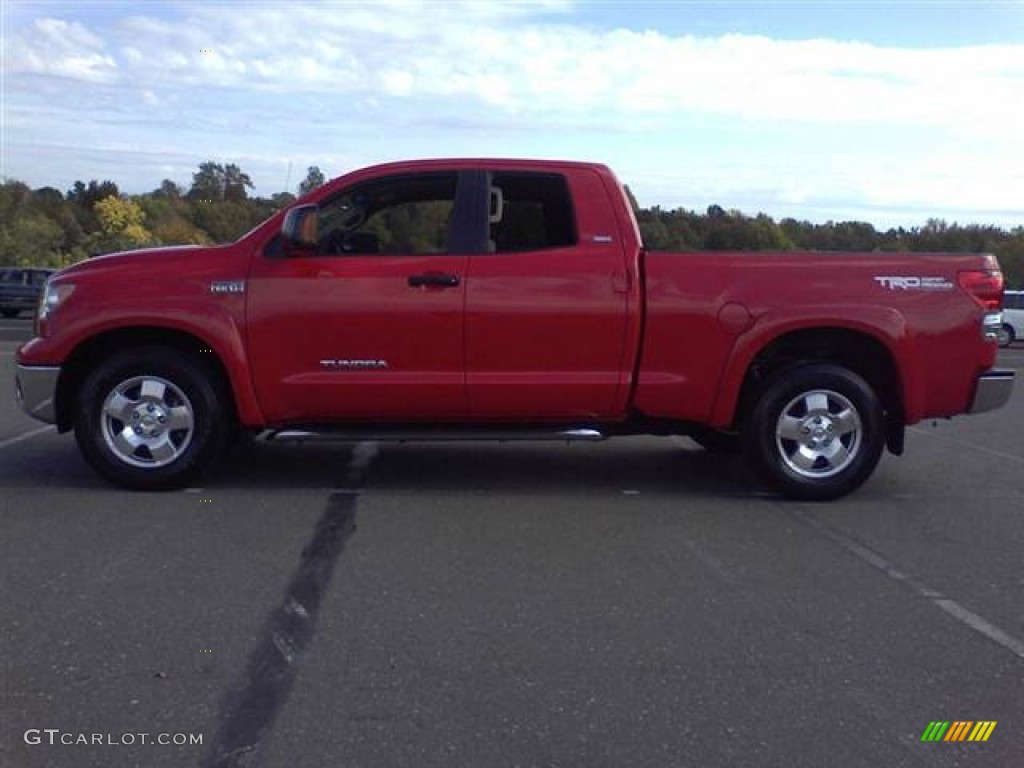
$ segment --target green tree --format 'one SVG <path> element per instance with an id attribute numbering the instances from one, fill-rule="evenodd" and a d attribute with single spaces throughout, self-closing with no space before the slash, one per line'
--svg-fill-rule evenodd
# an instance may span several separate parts
<path id="1" fill-rule="evenodd" d="M 144 211 L 147 227 L 158 244 L 204 244 L 210 241 L 209 236 L 190 221 L 188 217 L 189 211 L 185 201 L 168 196 L 160 190 L 156 190 L 151 195 L 138 197 L 136 201 Z"/>
<path id="2" fill-rule="evenodd" d="M 751 232 L 752 248 L 758 250 L 794 250 L 794 245 L 779 225 L 769 216 L 760 212 L 754 219 L 747 219 Z"/>
<path id="3" fill-rule="evenodd" d="M 1013 230 L 1008 239 L 996 247 L 992 249 L 1000 263 L 1005 279 L 1007 287 L 1013 288 L 1024 289 L 1024 227 L 1018 227 Z"/>
<path id="4" fill-rule="evenodd" d="M 199 245 L 207 244 L 211 241 L 208 234 L 195 226 L 187 219 L 180 215 L 173 214 L 153 221 L 150 229 L 156 241 L 165 245 L 182 245 L 186 244 Z"/>
<path id="5" fill-rule="evenodd" d="M 324 185 L 326 181 L 324 175 L 321 171 L 318 166 L 310 166 L 305 179 L 300 183 L 298 192 L 300 197 L 305 195 L 314 190 Z"/>
<path id="6" fill-rule="evenodd" d="M 62 260 L 60 248 L 63 238 L 62 230 L 58 224 L 41 213 L 33 211 L 23 211 L 12 219 L 5 218 L 0 228 L 0 264 L 20 266 L 62 266 Z"/>
<path id="7" fill-rule="evenodd" d="M 193 174 L 193 182 L 187 196 L 191 201 L 206 203 L 225 201 L 233 203 L 244 202 L 247 198 L 246 190 L 253 187 L 252 179 L 235 164 L 222 165 L 211 160 L 200 164 L 198 171 Z"/>
<path id="8" fill-rule="evenodd" d="M 4 182 L 0 187 L 0 222 L 6 223 L 11 221 L 23 211 L 27 210 L 32 202 L 32 189 L 22 182 L 13 180 Z"/>
<path id="9" fill-rule="evenodd" d="M 670 235 L 660 208 L 656 207 L 652 210 L 641 210 L 637 211 L 638 224 L 645 247 L 654 250 L 661 250 L 671 248 Z"/>
<path id="10" fill-rule="evenodd" d="M 173 201 L 177 201 L 182 197 L 183 193 L 179 185 L 171 179 L 164 179 L 159 187 L 151 193 L 151 197 L 156 198 L 165 198 Z"/>
<path id="11" fill-rule="evenodd" d="M 288 207 L 295 203 L 297 199 L 296 196 L 288 192 L 283 192 L 272 195 L 270 201 L 275 211 Z"/>
<path id="12" fill-rule="evenodd" d="M 76 216 L 73 203 L 65 199 L 61 191 L 52 187 L 45 187 L 32 192 L 31 207 L 51 220 L 57 223 L 63 233 L 59 249 L 63 252 L 69 252 L 79 242 L 84 238 L 84 232 L 80 222 Z"/>
<path id="13" fill-rule="evenodd" d="M 247 194 L 246 190 L 253 188 L 253 183 L 248 174 L 243 173 L 237 165 L 229 164 L 224 167 L 224 199 L 229 202 L 244 202 L 247 198 Z"/>
<path id="14" fill-rule="evenodd" d="M 187 194 L 188 198 L 194 202 L 209 203 L 223 200 L 226 183 L 225 169 L 222 165 L 211 161 L 208 161 L 200 164 L 197 172 L 193 174 L 192 186 Z"/>
<path id="15" fill-rule="evenodd" d="M 207 233 L 213 242 L 218 243 L 232 242 L 251 228 L 254 223 L 250 207 L 243 203 L 222 202 L 211 204 L 198 204 L 193 207 L 194 224 Z"/>
<path id="16" fill-rule="evenodd" d="M 100 225 L 94 211 L 95 203 L 102 199 L 120 194 L 117 185 L 112 181 L 107 180 L 102 182 L 91 180 L 87 185 L 80 180 L 75 182 L 73 186 L 67 193 L 67 198 L 72 214 L 76 220 L 84 238 L 89 235 L 100 231 Z"/>
<path id="17" fill-rule="evenodd" d="M 117 197 L 120 193 L 115 182 L 108 180 L 98 182 L 92 179 L 87 185 L 81 181 L 76 181 L 67 195 L 68 199 L 83 209 L 91 211 L 98 201 L 112 196 Z"/>

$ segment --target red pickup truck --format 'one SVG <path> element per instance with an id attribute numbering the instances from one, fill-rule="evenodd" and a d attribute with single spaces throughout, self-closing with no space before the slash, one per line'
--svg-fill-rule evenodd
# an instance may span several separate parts
<path id="1" fill-rule="evenodd" d="M 228 246 L 165 248 L 109 255 L 72 266 L 50 279 L 39 308 L 35 337 L 17 351 L 17 393 L 25 411 L 74 434 L 87 461 L 109 481 L 141 490 L 180 486 L 213 464 L 232 440 L 246 431 L 279 440 L 369 437 L 411 439 L 594 439 L 627 434 L 688 435 L 712 450 L 744 449 L 767 483 L 792 498 L 833 499 L 858 487 L 872 473 L 884 448 L 901 454 L 905 424 L 991 409 L 1007 402 L 1014 373 L 995 369 L 1003 280 L 994 256 L 982 254 L 655 252 L 645 250 L 624 189 L 608 167 L 590 163 L 498 160 L 434 160 L 380 165 L 337 178 Z"/>

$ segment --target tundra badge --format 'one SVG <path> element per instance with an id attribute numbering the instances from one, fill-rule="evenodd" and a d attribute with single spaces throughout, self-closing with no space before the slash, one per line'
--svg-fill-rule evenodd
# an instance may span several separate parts
<path id="1" fill-rule="evenodd" d="M 364 370 L 387 369 L 389 366 L 387 360 L 377 359 L 371 359 L 367 360 L 359 359 L 323 359 L 319 361 L 320 366 L 329 370 Z"/>

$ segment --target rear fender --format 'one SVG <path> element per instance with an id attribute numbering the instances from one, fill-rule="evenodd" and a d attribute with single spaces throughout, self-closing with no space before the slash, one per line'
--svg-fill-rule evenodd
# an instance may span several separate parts
<path id="1" fill-rule="evenodd" d="M 791 333 L 799 331 L 838 329 L 864 334 L 882 344 L 893 358 L 901 387 L 902 409 L 908 418 L 920 411 L 923 400 L 923 383 L 920 379 L 921 366 L 916 360 L 911 336 L 904 316 L 894 308 L 858 305 L 833 306 L 787 308 L 769 312 L 759 316 L 751 328 L 738 337 L 723 372 L 712 412 L 711 426 L 722 429 L 733 427 L 739 416 L 740 397 L 751 366 L 759 354 Z"/>

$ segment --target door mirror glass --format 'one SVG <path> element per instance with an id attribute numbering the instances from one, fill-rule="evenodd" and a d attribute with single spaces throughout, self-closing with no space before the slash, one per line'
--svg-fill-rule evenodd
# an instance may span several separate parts
<path id="1" fill-rule="evenodd" d="M 294 255 L 307 254 L 318 249 L 318 221 L 319 209 L 317 205 L 308 204 L 293 207 L 286 214 L 282 224 L 281 233 L 287 255 Z"/>

